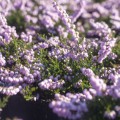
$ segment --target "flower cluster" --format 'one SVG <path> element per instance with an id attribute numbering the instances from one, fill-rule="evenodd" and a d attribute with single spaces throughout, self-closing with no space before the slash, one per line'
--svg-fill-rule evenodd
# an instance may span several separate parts
<path id="1" fill-rule="evenodd" d="M 17 38 L 18 36 L 14 27 L 11 27 L 7 25 L 7 21 L 5 17 L 1 14 L 0 15 L 0 30 L 1 28 L 0 35 L 0 45 L 2 45 L 10 43 L 10 41 L 11 41 L 13 36 Z"/>
<path id="2" fill-rule="evenodd" d="M 61 18 L 63 22 L 66 26 L 68 30 L 68 31 L 72 36 L 74 41 L 78 41 L 79 37 L 79 33 L 75 31 L 75 26 L 73 23 L 72 25 L 72 21 L 69 17 L 65 10 L 64 10 L 55 2 L 53 2 L 53 5 L 60 18 Z"/>
<path id="3" fill-rule="evenodd" d="M 43 80 L 43 81 L 39 83 L 39 87 L 44 90 L 48 90 L 52 89 L 53 90 L 54 89 L 61 88 L 65 82 L 64 80 L 58 80 L 60 81 L 56 80 L 58 81 L 54 81 L 51 79 L 47 79 Z"/>
<path id="4" fill-rule="evenodd" d="M 69 93 L 67 93 L 66 96 L 60 95 L 61 94 L 56 94 L 55 97 L 56 100 L 51 102 L 50 105 L 50 106 L 53 110 L 54 112 L 58 114 L 58 115 L 63 117 L 66 118 L 73 119 L 77 119 L 82 117 L 83 113 L 88 111 L 86 104 L 84 101 L 81 101 L 85 99 L 85 96 L 82 94 L 74 94 L 76 95 Z"/>

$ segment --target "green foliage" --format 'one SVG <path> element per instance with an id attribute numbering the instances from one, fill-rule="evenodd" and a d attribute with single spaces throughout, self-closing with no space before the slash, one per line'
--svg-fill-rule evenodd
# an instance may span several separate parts
<path id="1" fill-rule="evenodd" d="M 106 118 L 104 116 L 105 111 L 109 111 L 108 112 L 112 110 L 114 110 L 115 105 L 120 105 L 120 100 L 119 99 L 115 99 L 110 96 L 104 96 L 100 97 L 98 96 L 96 97 L 92 100 L 88 100 L 87 103 L 87 107 L 88 105 L 89 112 L 87 112 L 83 119 L 84 120 L 106 120 Z"/>
<path id="2" fill-rule="evenodd" d="M 0 98 L 0 108 L 4 108 L 6 105 L 8 101 L 9 97 L 10 96 L 4 96 Z"/>
<path id="3" fill-rule="evenodd" d="M 36 92 L 38 88 L 33 86 L 26 86 L 23 90 L 22 92 L 24 97 L 26 101 L 33 100 L 35 95 L 35 91 Z"/>
<path id="4" fill-rule="evenodd" d="M 73 86 L 74 84 L 75 83 L 79 81 L 81 78 L 83 81 L 81 85 L 81 88 L 77 91 L 81 92 L 83 89 L 91 87 L 90 86 L 90 85 L 86 77 L 82 75 L 81 70 L 79 70 L 83 67 L 84 67 L 88 68 L 92 66 L 92 62 L 90 58 L 86 58 L 85 60 L 74 61 L 71 59 L 67 61 L 61 60 L 59 60 L 53 57 L 49 57 L 48 54 L 48 50 L 44 49 L 40 49 L 39 53 L 36 51 L 35 55 L 36 59 L 41 61 L 41 63 L 45 65 L 45 69 L 42 71 L 43 77 L 42 79 L 49 78 L 50 75 L 51 77 L 51 75 L 55 77 L 58 75 L 60 75 L 62 80 L 63 78 L 64 80 L 64 75 L 67 75 L 73 77 L 71 76 L 75 76 L 70 80 L 72 81 L 66 81 L 64 87 L 63 86 L 62 90 L 55 90 L 56 94 L 57 93 L 61 91 L 65 93 L 68 91 L 74 92 L 76 91 Z M 66 67 L 67 66 L 69 66 L 72 70 L 72 72 L 69 72 Z"/>
<path id="5" fill-rule="evenodd" d="M 21 32 L 25 31 L 26 26 L 27 26 L 24 16 L 22 15 L 22 11 L 18 10 L 14 11 L 11 11 L 11 13 L 8 17 L 7 15 L 7 19 L 8 25 L 13 26 L 17 27 L 16 28 L 17 33 L 21 33 Z"/>
<path id="6" fill-rule="evenodd" d="M 100 3 L 105 1 L 107 0 L 94 0 L 94 2 L 96 2 Z"/>
<path id="7" fill-rule="evenodd" d="M 13 56 L 14 63 L 17 64 L 15 63 L 26 65 L 24 64 L 28 64 L 26 60 L 22 60 L 20 56 L 20 53 L 31 48 L 32 48 L 32 43 L 26 43 L 22 40 L 21 39 L 13 38 L 13 39 L 10 43 L 5 45 L 6 46 L 2 46 L 0 47 L 0 51 L 5 57 L 7 61 L 10 57 L 11 56 Z"/>
<path id="8" fill-rule="evenodd" d="M 113 47 L 113 52 L 118 55 L 118 56 L 120 60 L 120 40 L 118 40 L 114 48 Z"/>

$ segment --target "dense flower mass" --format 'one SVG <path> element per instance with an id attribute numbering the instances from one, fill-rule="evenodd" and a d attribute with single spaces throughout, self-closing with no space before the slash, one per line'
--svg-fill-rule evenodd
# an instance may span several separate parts
<path id="1" fill-rule="evenodd" d="M 49 106 L 52 111 L 59 116 L 59 120 L 73 119 L 76 120 L 120 120 L 120 0 L 49 0 L 1 0 L 0 3 L 0 95 L 9 96 L 21 94 L 26 100 L 41 101 L 49 101 Z M 0 98 L 0 102 L 4 99 Z"/>

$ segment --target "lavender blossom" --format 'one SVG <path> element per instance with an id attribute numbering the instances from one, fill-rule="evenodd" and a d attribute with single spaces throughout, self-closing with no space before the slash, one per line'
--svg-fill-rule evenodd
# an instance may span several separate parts
<path id="1" fill-rule="evenodd" d="M 5 17 L 5 15 L 4 17 L 1 13 L 0 15 L 0 30 L 1 28 L 0 35 L 0 45 L 8 44 L 12 41 L 13 37 L 13 36 L 17 38 L 18 36 L 14 27 L 12 27 L 8 26 L 6 21 L 7 21 Z"/>
<path id="2" fill-rule="evenodd" d="M 56 11 L 62 20 L 64 24 L 65 24 L 69 32 L 70 33 L 71 33 L 74 41 L 78 41 L 79 37 L 79 33 L 75 31 L 75 26 L 76 25 L 72 24 L 72 22 L 65 10 L 64 10 L 55 2 L 53 2 L 53 5 Z"/>
<path id="3" fill-rule="evenodd" d="M 5 66 L 6 63 L 5 58 L 4 56 L 3 58 L 1 51 L 0 53 L 0 66 Z"/>
<path id="4" fill-rule="evenodd" d="M 116 117 L 116 112 L 114 111 L 107 112 L 107 110 L 104 114 L 104 117 L 107 117 L 109 119 L 115 119 Z"/>
<path id="5" fill-rule="evenodd" d="M 32 35 L 28 34 L 25 34 L 23 31 L 21 34 L 21 38 L 23 41 L 31 43 L 32 41 Z"/>
<path id="6" fill-rule="evenodd" d="M 43 81 L 39 83 L 39 87 L 44 90 L 50 90 L 60 88 L 62 88 L 64 83 L 66 82 L 64 80 L 60 80 L 54 81 L 51 79 L 47 79 L 43 80 Z"/>
<path id="7" fill-rule="evenodd" d="M 95 75 L 91 69 L 82 68 L 82 70 L 81 70 L 83 74 L 89 78 L 90 84 L 91 84 L 93 89 L 95 89 L 98 95 L 102 95 L 105 91 L 107 87 L 106 86 L 106 85 L 102 79 L 101 79 L 97 76 L 95 76 Z"/>
<path id="8" fill-rule="evenodd" d="M 55 95 L 55 99 L 57 100 L 53 100 L 50 104 L 51 105 L 49 105 L 51 109 L 52 107 L 54 114 L 55 112 L 58 116 L 70 119 L 77 119 L 82 117 L 83 113 L 88 111 L 87 107 L 85 102 L 81 102 L 80 99 L 83 98 L 84 95 L 80 94 L 74 94 L 76 95 L 68 93 L 67 95 L 66 93 L 66 96 L 58 94 Z M 74 110 L 74 114 L 73 112 Z"/>

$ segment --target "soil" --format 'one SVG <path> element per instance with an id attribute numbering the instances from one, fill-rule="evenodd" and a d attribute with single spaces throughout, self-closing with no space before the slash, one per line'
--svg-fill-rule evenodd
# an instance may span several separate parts
<path id="1" fill-rule="evenodd" d="M 3 110 L 1 114 L 1 118 L 0 120 L 63 120 L 53 113 L 51 109 L 49 108 L 48 103 L 49 102 L 43 101 L 41 102 L 40 100 L 36 101 L 25 101 L 25 99 L 21 96 L 23 95 L 18 95 L 10 97 L 8 102 L 4 109 Z"/>

